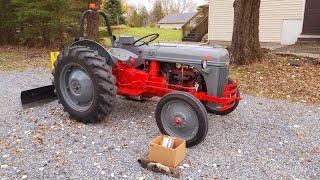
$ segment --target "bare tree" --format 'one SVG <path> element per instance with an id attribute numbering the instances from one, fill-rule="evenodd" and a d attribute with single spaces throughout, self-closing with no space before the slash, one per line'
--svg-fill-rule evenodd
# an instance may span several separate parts
<path id="1" fill-rule="evenodd" d="M 197 5 L 196 1 L 192 0 L 170 0 L 176 2 L 175 5 L 176 3 L 176 8 L 179 10 L 177 11 L 181 13 L 184 12 L 196 12 L 197 10 Z"/>
<path id="2" fill-rule="evenodd" d="M 150 2 L 155 3 L 156 1 L 160 2 L 162 6 L 165 13 L 166 14 L 178 13 L 193 12 L 197 11 L 197 4 L 195 0 L 149 0 Z"/>
<path id="3" fill-rule="evenodd" d="M 262 59 L 263 54 L 260 46 L 259 37 L 259 24 L 260 6 L 261 0 L 235 0 L 234 5 L 234 22 L 233 35 L 231 49 L 231 62 L 238 64 L 248 64 L 258 60 Z"/>

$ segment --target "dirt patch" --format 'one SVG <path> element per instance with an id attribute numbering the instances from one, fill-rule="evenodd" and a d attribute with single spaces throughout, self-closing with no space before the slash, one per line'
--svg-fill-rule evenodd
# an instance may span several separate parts
<path id="1" fill-rule="evenodd" d="M 320 64 L 315 64 L 311 59 L 294 56 L 274 55 L 268 53 L 265 60 L 250 65 L 240 66 L 233 66 L 231 72 L 231 76 L 239 80 L 242 91 L 249 94 L 260 96 L 266 96 L 272 98 L 288 99 L 295 101 L 301 101 L 310 104 L 320 104 L 320 72 L 319 74 Z"/>
<path id="2" fill-rule="evenodd" d="M 50 59 L 49 54 L 50 50 L 45 48 L 40 49 L 38 48 L 16 47 L 8 46 L 1 46 L 0 49 L 0 70 L 5 71 L 22 71 L 26 68 L 28 67 L 43 68 L 50 68 Z"/>

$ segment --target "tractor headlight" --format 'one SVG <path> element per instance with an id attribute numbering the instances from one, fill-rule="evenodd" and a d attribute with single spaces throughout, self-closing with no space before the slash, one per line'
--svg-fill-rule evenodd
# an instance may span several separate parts
<path id="1" fill-rule="evenodd" d="M 203 60 L 202 63 L 202 68 L 205 69 L 207 68 L 207 61 Z"/>

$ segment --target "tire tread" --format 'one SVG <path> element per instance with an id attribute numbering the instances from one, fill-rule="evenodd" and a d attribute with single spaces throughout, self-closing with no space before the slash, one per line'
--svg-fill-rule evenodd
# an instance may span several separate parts
<path id="1" fill-rule="evenodd" d="M 98 55 L 92 50 L 86 47 L 82 46 L 73 46 L 61 52 L 56 62 L 55 67 L 56 67 L 52 74 L 54 75 L 54 83 L 56 88 L 59 87 L 58 82 L 59 77 L 57 76 L 60 72 L 61 67 L 58 66 L 64 61 L 68 61 L 71 59 L 75 59 L 84 63 L 86 69 L 90 70 L 91 73 L 89 75 L 92 79 L 96 93 L 94 102 L 91 108 L 85 113 L 76 112 L 75 110 L 69 109 L 71 108 L 62 97 L 61 93 L 56 93 L 65 111 L 69 112 L 71 116 L 84 123 L 93 123 L 100 122 L 106 118 L 106 116 L 110 114 L 113 109 L 115 103 L 116 95 L 116 91 L 115 78 L 112 73 L 111 67 L 105 62 L 105 58 Z"/>

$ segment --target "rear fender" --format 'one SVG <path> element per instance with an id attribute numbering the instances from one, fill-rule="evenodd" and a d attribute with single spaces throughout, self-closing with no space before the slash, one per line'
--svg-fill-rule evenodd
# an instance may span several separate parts
<path id="1" fill-rule="evenodd" d="M 106 63 L 112 67 L 116 66 L 115 65 L 115 64 L 108 52 L 102 45 L 97 42 L 90 40 L 80 40 L 75 42 L 70 46 L 83 46 L 87 47 L 92 50 L 96 52 L 101 56 L 106 58 Z"/>

